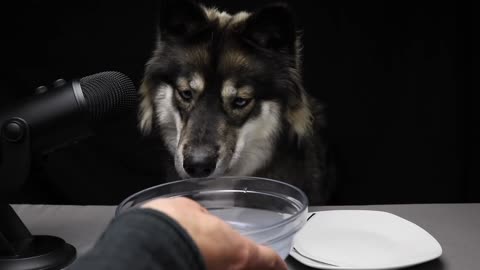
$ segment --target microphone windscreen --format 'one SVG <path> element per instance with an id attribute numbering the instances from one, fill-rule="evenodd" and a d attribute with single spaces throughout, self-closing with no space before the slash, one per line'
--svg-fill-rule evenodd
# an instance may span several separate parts
<path id="1" fill-rule="evenodd" d="M 80 81 L 81 88 L 85 99 L 86 109 L 91 120 L 95 121 L 102 120 L 110 116 L 129 112 L 135 109 L 137 102 L 137 95 L 135 87 L 130 78 L 120 72 L 112 71 L 106 71 L 81 78 Z"/>

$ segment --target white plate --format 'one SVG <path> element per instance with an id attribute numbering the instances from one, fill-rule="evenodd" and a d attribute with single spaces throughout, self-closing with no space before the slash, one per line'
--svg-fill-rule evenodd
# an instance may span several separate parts
<path id="1" fill-rule="evenodd" d="M 360 210 L 333 210 L 317 212 L 297 234 L 294 241 L 294 246 L 290 254 L 294 258 L 300 262 L 311 267 L 322 269 L 368 269 L 373 270 L 402 268 L 426 262 L 438 258 L 442 253 L 442 248 L 435 238 L 423 229 L 411 222 L 390 213 L 380 211 Z"/>

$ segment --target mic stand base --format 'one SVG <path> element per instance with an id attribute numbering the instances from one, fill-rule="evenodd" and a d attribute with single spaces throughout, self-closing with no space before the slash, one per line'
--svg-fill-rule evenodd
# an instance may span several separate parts
<path id="1" fill-rule="evenodd" d="M 76 257 L 76 251 L 74 247 L 67 243 L 62 239 L 54 236 L 32 235 L 28 229 L 9 204 L 6 203 L 10 194 L 18 190 L 22 187 L 30 172 L 31 158 L 31 152 L 30 131 L 28 123 L 23 119 L 9 116 L 4 119 L 0 114 L 0 161 L 0 205 L 0 270 L 59 270 L 68 266 Z"/>
<path id="2" fill-rule="evenodd" d="M 26 239 L 18 244 L 24 247 L 21 252 L 13 256 L 4 257 L 0 257 L 0 269 L 5 270 L 59 270 L 63 269 L 73 262 L 76 257 L 76 251 L 74 247 L 66 242 L 62 239 L 54 236 L 33 235 L 30 239 Z"/>
<path id="3" fill-rule="evenodd" d="M 0 270 L 60 270 L 71 264 L 76 257 L 76 251 L 74 247 L 60 238 L 55 236 L 39 235 L 32 235 L 26 226 L 10 205 L 0 202 Z"/>

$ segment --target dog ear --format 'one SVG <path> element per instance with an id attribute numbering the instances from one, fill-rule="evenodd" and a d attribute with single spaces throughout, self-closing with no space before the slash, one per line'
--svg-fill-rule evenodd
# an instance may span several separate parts
<path id="1" fill-rule="evenodd" d="M 160 5 L 159 24 L 160 34 L 178 37 L 188 37 L 200 32 L 207 27 L 208 21 L 205 13 L 201 6 L 191 0 L 161 0 Z"/>
<path id="2" fill-rule="evenodd" d="M 256 11 L 247 19 L 243 34 L 247 40 L 262 48 L 276 51 L 289 52 L 294 52 L 295 47 L 296 35 L 295 25 L 293 13 L 289 6 L 283 3 L 277 3 L 268 5 Z"/>

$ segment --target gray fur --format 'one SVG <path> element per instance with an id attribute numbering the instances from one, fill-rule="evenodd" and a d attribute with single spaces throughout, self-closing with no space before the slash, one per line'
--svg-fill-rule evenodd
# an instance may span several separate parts
<path id="1" fill-rule="evenodd" d="M 176 17 L 189 16 L 197 19 L 185 22 L 185 31 L 193 33 L 208 24 L 212 31 L 212 38 L 196 42 L 186 42 L 184 37 L 173 30 L 160 28 L 157 46 L 146 66 L 145 74 L 140 92 L 142 99 L 140 105 L 139 126 L 145 135 L 159 135 L 174 158 L 169 171 L 174 172 L 168 180 L 190 177 L 183 162 L 190 157 L 205 156 L 195 150 L 203 149 L 216 158 L 216 166 L 209 176 L 228 175 L 247 175 L 267 177 L 284 181 L 300 188 L 306 192 L 311 203 L 322 204 L 328 201 L 333 185 L 328 173 L 325 141 L 323 134 L 325 127 L 325 118 L 322 105 L 307 94 L 303 86 L 301 71 L 301 41 L 298 35 L 290 42 L 280 43 L 280 47 L 258 49 L 275 41 L 268 33 L 262 32 L 262 12 L 243 12 L 233 15 L 193 4 L 181 3 L 189 11 Z M 251 37 L 253 49 L 247 49 L 234 38 L 239 33 Z M 248 100 L 247 106 L 239 108 L 234 107 L 233 102 L 238 98 Z M 242 75 L 258 79 L 250 82 L 242 80 Z M 281 6 L 272 12 L 287 12 Z M 251 25 L 259 27 L 259 33 Z M 183 73 L 182 68 L 189 71 Z M 270 58 L 263 57 L 270 54 Z M 268 80 L 261 83 L 257 81 Z"/>

